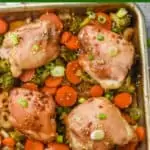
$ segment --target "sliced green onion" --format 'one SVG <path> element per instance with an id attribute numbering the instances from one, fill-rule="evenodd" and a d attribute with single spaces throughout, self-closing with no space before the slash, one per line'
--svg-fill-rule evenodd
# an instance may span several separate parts
<path id="1" fill-rule="evenodd" d="M 34 44 L 32 47 L 32 51 L 36 51 L 36 52 L 40 50 L 40 46 L 38 44 Z"/>
<path id="2" fill-rule="evenodd" d="M 62 135 L 58 135 L 56 141 L 59 143 L 63 143 L 63 136 Z"/>
<path id="3" fill-rule="evenodd" d="M 122 30 L 116 27 L 113 27 L 112 30 L 112 32 L 118 33 L 122 32 L 120 31 Z"/>
<path id="4" fill-rule="evenodd" d="M 105 136 L 105 134 L 104 130 L 100 129 L 102 130 L 94 130 L 91 134 L 90 136 L 91 140 L 103 140 Z"/>
<path id="5" fill-rule="evenodd" d="M 104 36 L 102 34 L 98 34 L 97 36 L 97 40 L 102 41 L 104 40 Z"/>
<path id="6" fill-rule="evenodd" d="M 82 97 L 80 98 L 79 98 L 78 102 L 81 104 L 85 102 L 86 100 L 86 99 Z"/>
<path id="7" fill-rule="evenodd" d="M 106 22 L 106 18 L 104 16 L 100 16 L 99 14 L 98 18 L 97 18 L 99 23 L 101 24 L 105 24 Z"/>
<path id="8" fill-rule="evenodd" d="M 131 108 L 130 107 L 129 112 L 130 117 L 136 121 L 140 119 L 142 115 L 142 113 L 141 109 L 137 108 Z"/>
<path id="9" fill-rule="evenodd" d="M 14 33 L 10 33 L 9 36 L 13 44 L 14 45 L 18 45 L 19 43 L 19 39 L 18 35 Z"/>
<path id="10" fill-rule="evenodd" d="M 109 55 L 112 57 L 118 56 L 117 55 L 119 52 L 117 48 L 110 48 L 109 51 Z"/>
<path id="11" fill-rule="evenodd" d="M 22 108 L 27 108 L 28 106 L 28 101 L 24 98 L 19 98 L 17 101 L 19 105 L 20 103 L 20 106 L 24 107 Z"/>
<path id="12" fill-rule="evenodd" d="M 24 145 L 22 143 L 18 142 L 16 144 L 16 150 L 24 150 Z"/>
<path id="13" fill-rule="evenodd" d="M 128 13 L 128 11 L 124 8 L 120 8 L 117 13 L 117 15 L 116 13 L 117 17 L 121 18 L 125 17 Z"/>
<path id="14" fill-rule="evenodd" d="M 51 71 L 51 75 L 55 77 L 57 77 L 64 76 L 65 72 L 65 68 L 62 66 L 55 66 Z"/>
<path id="15" fill-rule="evenodd" d="M 93 54 L 89 54 L 88 57 L 88 58 L 90 61 L 94 60 L 94 55 Z"/>
<path id="16" fill-rule="evenodd" d="M 91 20 L 89 17 L 87 17 L 81 22 L 80 27 L 81 28 L 89 23 Z"/>
<path id="17" fill-rule="evenodd" d="M 92 11 L 87 11 L 87 14 L 90 19 L 95 19 L 96 18 L 96 14 Z"/>
<path id="18" fill-rule="evenodd" d="M 100 113 L 98 116 L 98 117 L 100 120 L 104 120 L 107 119 L 107 115 L 103 113 Z"/>

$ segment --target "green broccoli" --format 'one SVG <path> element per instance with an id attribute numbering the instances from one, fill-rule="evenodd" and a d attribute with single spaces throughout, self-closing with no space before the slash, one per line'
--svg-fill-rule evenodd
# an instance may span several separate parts
<path id="1" fill-rule="evenodd" d="M 121 32 L 127 27 L 131 24 L 131 17 L 127 12 L 127 11 L 121 15 L 119 14 L 123 11 L 119 10 L 118 11 L 117 13 L 112 13 L 110 14 L 113 22 L 112 32 L 113 31 L 118 33 L 119 32 Z M 122 8 L 122 10 L 126 10 L 124 9 Z"/>
<path id="2" fill-rule="evenodd" d="M 0 73 L 5 73 L 10 71 L 10 65 L 8 61 L 9 60 L 0 59 Z"/>
<path id="3" fill-rule="evenodd" d="M 74 18 L 73 16 L 72 22 L 71 22 L 69 30 L 73 33 L 77 33 L 80 29 L 80 25 L 82 21 L 81 17 L 75 16 Z"/>
<path id="4" fill-rule="evenodd" d="M 12 75 L 11 72 L 9 72 L 2 74 L 0 77 L 0 87 L 3 89 L 8 90 L 13 87 L 13 86 L 15 82 L 15 80 Z"/>

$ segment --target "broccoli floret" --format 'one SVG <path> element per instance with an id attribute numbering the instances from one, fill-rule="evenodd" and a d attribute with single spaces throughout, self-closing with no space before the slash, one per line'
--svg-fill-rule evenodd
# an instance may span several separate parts
<path id="1" fill-rule="evenodd" d="M 82 21 L 82 19 L 80 17 L 76 16 L 74 17 L 73 18 L 73 19 L 71 23 L 70 28 L 69 30 L 74 33 L 77 33 L 80 29 L 80 25 Z"/>
<path id="2" fill-rule="evenodd" d="M 15 82 L 15 80 L 12 75 L 11 72 L 9 72 L 2 74 L 0 77 L 0 87 L 3 89 L 8 90 L 13 87 L 13 86 Z"/>
<path id="3" fill-rule="evenodd" d="M 112 29 L 115 33 L 115 31 L 119 32 L 122 31 L 131 24 L 131 17 L 128 13 L 122 17 L 120 17 L 116 14 L 118 14 L 118 12 L 116 13 L 112 13 L 110 14 L 113 22 L 113 26 Z"/>
<path id="4" fill-rule="evenodd" d="M 65 47 L 61 47 L 61 52 L 60 56 L 67 62 L 77 59 L 77 54 L 75 52 L 67 50 Z"/>
<path id="5" fill-rule="evenodd" d="M 0 73 L 5 73 L 10 71 L 10 65 L 8 61 L 9 60 L 0 59 Z"/>

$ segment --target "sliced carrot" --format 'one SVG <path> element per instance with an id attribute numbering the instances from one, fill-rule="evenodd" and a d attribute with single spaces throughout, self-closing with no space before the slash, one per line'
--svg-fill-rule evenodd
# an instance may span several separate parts
<path id="1" fill-rule="evenodd" d="M 43 92 L 47 94 L 55 95 L 55 94 L 57 90 L 57 88 L 53 87 L 55 88 L 44 87 L 40 90 Z"/>
<path id="2" fill-rule="evenodd" d="M 117 150 L 137 150 L 137 147 L 138 143 L 137 142 L 133 142 L 131 143 L 130 143 L 124 146 L 119 147 Z"/>
<path id="3" fill-rule="evenodd" d="M 53 13 L 45 13 L 47 14 L 43 14 L 40 18 L 40 20 L 46 20 L 51 22 L 55 24 L 57 28 L 57 29 L 62 30 L 63 29 L 63 25 L 59 17 Z"/>
<path id="4" fill-rule="evenodd" d="M 27 139 L 25 145 L 25 150 L 44 150 L 44 144 L 38 141 L 35 141 Z"/>
<path id="5" fill-rule="evenodd" d="M 63 44 L 64 44 L 69 41 L 72 35 L 71 32 L 64 32 L 61 37 L 60 43 Z"/>
<path id="6" fill-rule="evenodd" d="M 70 40 L 68 42 L 67 41 L 65 45 L 68 49 L 73 50 L 77 50 L 79 47 L 79 41 L 77 37 L 78 36 L 73 36 L 75 35 L 71 36 Z"/>
<path id="7" fill-rule="evenodd" d="M 49 143 L 48 146 L 49 147 L 48 150 L 70 150 L 68 145 L 64 144 L 54 143 Z"/>
<path id="8" fill-rule="evenodd" d="M 46 86 L 51 88 L 58 87 L 61 83 L 63 79 L 62 77 L 49 77 L 45 80 L 45 84 Z"/>
<path id="9" fill-rule="evenodd" d="M 19 77 L 22 82 L 27 82 L 31 80 L 35 74 L 35 69 L 28 69 L 30 70 L 26 70 L 22 73 L 24 74 L 20 74 L 22 75 Z"/>
<path id="10" fill-rule="evenodd" d="M 96 20 L 92 21 L 92 23 L 93 23 L 100 26 L 101 27 L 107 29 L 107 30 L 111 30 L 112 24 L 112 22 L 110 16 L 105 13 L 101 12 L 97 12 L 96 15 Z M 98 20 L 99 17 L 102 17 L 106 19 L 105 23 L 100 23 Z"/>
<path id="11" fill-rule="evenodd" d="M 64 86 L 60 88 L 59 88 L 56 93 L 55 99 L 58 105 L 59 104 L 61 106 L 65 107 L 69 106 L 73 106 L 76 102 L 77 98 L 77 94 L 76 90 L 69 86 Z"/>
<path id="12" fill-rule="evenodd" d="M 38 86 L 36 84 L 29 82 L 28 83 L 24 83 L 22 86 L 22 87 L 27 89 L 32 90 L 38 91 Z"/>
<path id="13" fill-rule="evenodd" d="M 135 130 L 138 137 L 139 141 L 143 141 L 145 138 L 145 128 L 141 126 L 140 126 L 135 129 L 137 130 Z"/>
<path id="14" fill-rule="evenodd" d="M 129 107 L 129 106 L 132 102 L 132 96 L 128 93 L 124 93 L 126 92 L 122 93 L 119 93 L 119 94 L 115 96 L 114 100 L 114 104 L 118 107 L 122 109 L 125 108 Z"/>
<path id="15" fill-rule="evenodd" d="M 4 139 L 3 138 L 2 143 L 3 145 L 11 147 L 14 147 L 16 143 L 14 139 L 9 137 Z"/>
<path id="16" fill-rule="evenodd" d="M 81 71 L 81 69 L 77 60 L 73 61 L 72 61 L 67 64 L 66 72 L 66 76 L 69 82 L 71 82 L 73 84 L 79 84 L 81 82 L 81 78 L 79 77 L 77 73 Z"/>
<path id="17" fill-rule="evenodd" d="M 7 32 L 8 28 L 8 24 L 5 20 L 1 19 L 0 20 L 0 34 L 3 34 Z"/>
<path id="18" fill-rule="evenodd" d="M 130 124 L 133 125 L 137 124 L 136 123 L 136 121 L 131 118 L 128 114 L 124 113 L 122 113 L 123 118 Z"/>
<path id="19" fill-rule="evenodd" d="M 101 86 L 97 85 L 94 85 L 90 90 L 90 95 L 93 97 L 99 97 L 103 95 L 104 91 Z"/>

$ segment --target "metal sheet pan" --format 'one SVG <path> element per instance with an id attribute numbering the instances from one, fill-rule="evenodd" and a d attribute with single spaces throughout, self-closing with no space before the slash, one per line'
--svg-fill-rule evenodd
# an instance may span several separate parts
<path id="1" fill-rule="evenodd" d="M 150 150 L 150 96 L 149 94 L 150 90 L 149 81 L 148 60 L 147 44 L 146 39 L 146 32 L 145 21 L 143 16 L 139 8 L 133 3 L 17 3 L 11 4 L 11 5 L 6 3 L 5 5 L 1 5 L 0 8 L 0 16 L 1 16 L 5 17 L 8 21 L 13 20 L 17 18 L 22 19 L 30 16 L 35 17 L 40 15 L 43 11 L 48 10 L 52 10 L 61 11 L 69 8 L 69 9 L 81 14 L 87 7 L 92 7 L 98 9 L 102 9 L 108 11 L 116 10 L 118 8 L 123 7 L 127 7 L 131 12 L 133 16 L 134 20 L 133 22 L 135 30 L 134 43 L 136 49 L 136 53 L 140 53 L 140 59 L 138 65 L 138 69 L 141 76 L 139 79 L 140 80 L 140 84 L 138 88 L 137 89 L 137 95 L 136 100 L 137 98 L 136 104 L 140 106 L 143 109 L 144 113 L 143 117 L 140 121 L 140 123 L 146 127 L 147 137 L 145 141 L 139 148 L 139 150 Z"/>

